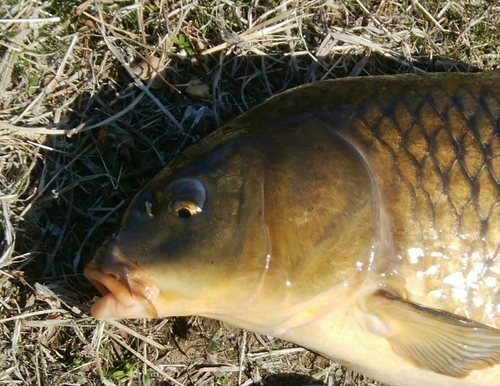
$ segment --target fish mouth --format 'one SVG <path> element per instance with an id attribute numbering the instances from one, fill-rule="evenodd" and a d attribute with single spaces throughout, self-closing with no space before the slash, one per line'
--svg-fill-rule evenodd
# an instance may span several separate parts
<path id="1" fill-rule="evenodd" d="M 97 255 L 95 259 L 84 269 L 83 274 L 96 288 L 102 295 L 104 296 L 91 306 L 91 315 L 98 319 L 137 318 L 158 318 L 158 313 L 155 302 L 158 297 L 160 292 L 158 286 L 144 274 L 137 264 L 115 252 L 105 252 L 104 257 Z"/>

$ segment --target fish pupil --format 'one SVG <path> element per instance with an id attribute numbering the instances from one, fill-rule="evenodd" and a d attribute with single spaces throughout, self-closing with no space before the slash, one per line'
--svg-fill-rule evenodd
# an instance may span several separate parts
<path id="1" fill-rule="evenodd" d="M 182 208 L 178 210 L 177 213 L 180 218 L 187 218 L 191 217 L 191 211 L 189 209 L 185 208 Z"/>

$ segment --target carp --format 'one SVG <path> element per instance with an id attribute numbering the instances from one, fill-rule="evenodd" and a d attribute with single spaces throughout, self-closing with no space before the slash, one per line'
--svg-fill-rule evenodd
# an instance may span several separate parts
<path id="1" fill-rule="evenodd" d="M 133 318 L 201 315 L 262 334 L 276 336 L 315 351 L 369 377 L 393 385 L 487 386 L 500 385 L 500 132 L 500 71 L 477 74 L 432 74 L 347 78 L 309 84 L 281 93 L 245 113 L 178 155 L 134 197 L 117 233 L 106 241 L 83 272 L 103 295 L 90 309 L 95 318 Z"/>

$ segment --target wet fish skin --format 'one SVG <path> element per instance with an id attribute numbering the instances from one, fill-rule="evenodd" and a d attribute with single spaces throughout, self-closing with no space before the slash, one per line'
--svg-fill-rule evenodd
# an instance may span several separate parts
<path id="1" fill-rule="evenodd" d="M 499 276 L 500 215 L 499 192 L 500 162 L 500 72 L 479 74 L 445 74 L 395 76 L 336 80 L 307 85 L 278 95 L 246 113 L 178 156 L 138 194 L 126 213 L 118 237 L 104 246 L 84 272 L 103 294 L 112 291 L 92 308 L 96 317 L 164 316 L 196 314 L 215 318 L 253 331 L 282 337 L 337 360 L 366 375 L 394 385 L 500 385 Z M 189 218 L 179 218 L 171 208 L 183 208 L 195 214 Z"/>
<path id="2" fill-rule="evenodd" d="M 499 327 L 498 310 L 491 309 L 500 303 L 494 282 L 500 281 L 500 264 L 497 258 L 500 232 L 500 206 L 498 202 L 500 169 L 500 142 L 498 128 L 500 112 L 497 73 L 491 73 L 489 78 L 478 77 L 469 82 L 452 78 L 435 88 L 432 77 L 427 85 L 423 82 L 415 89 L 403 89 L 396 100 L 388 104 L 381 103 L 357 113 L 350 126 L 348 135 L 364 138 L 357 146 L 369 164 L 379 190 L 384 210 L 391 222 L 390 227 L 395 246 L 395 254 L 401 258 L 400 267 L 409 271 L 404 277 L 414 279 L 405 285 L 416 299 L 417 294 L 426 298 L 427 305 L 494 326 Z M 468 294 L 456 294 L 464 288 Z M 491 285 L 479 285 L 479 281 L 487 282 Z M 429 304 L 429 293 L 435 296 Z M 459 270 L 463 276 L 455 274 Z"/>

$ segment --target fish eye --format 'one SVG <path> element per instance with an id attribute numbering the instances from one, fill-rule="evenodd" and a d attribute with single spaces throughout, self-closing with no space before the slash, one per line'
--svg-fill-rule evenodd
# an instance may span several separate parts
<path id="1" fill-rule="evenodd" d="M 201 213 L 206 201 L 206 192 L 204 187 L 198 180 L 183 179 L 174 182 L 170 185 L 169 190 L 173 196 L 170 204 L 170 208 L 173 213 L 180 218 L 189 218 Z"/>

